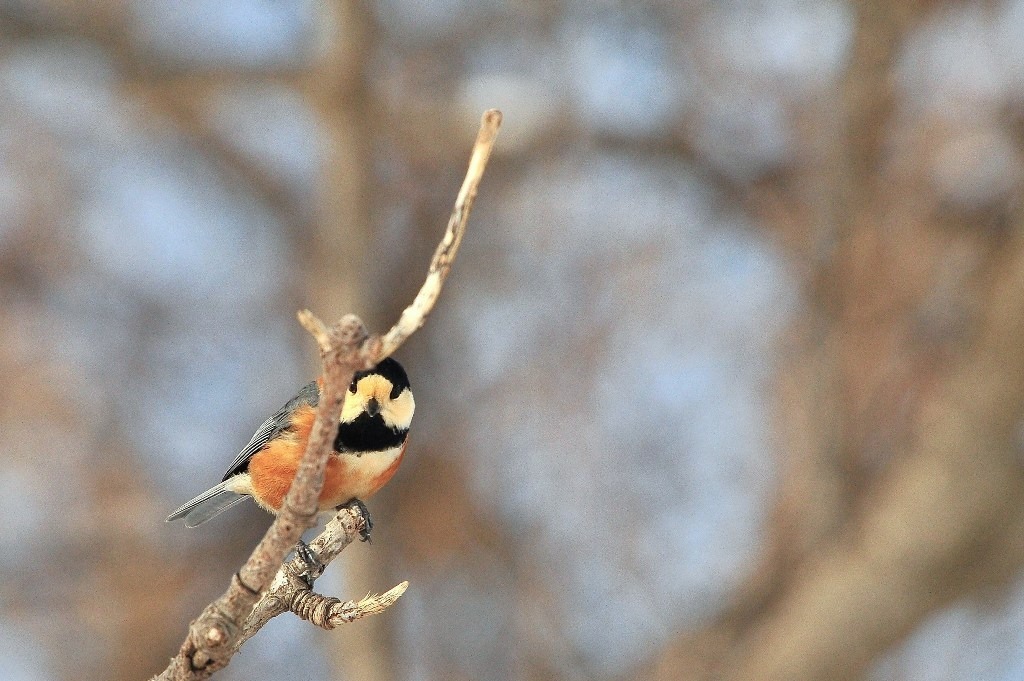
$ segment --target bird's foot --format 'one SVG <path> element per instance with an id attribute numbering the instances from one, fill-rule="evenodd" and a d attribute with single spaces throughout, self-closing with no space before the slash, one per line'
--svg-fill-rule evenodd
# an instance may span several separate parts
<path id="1" fill-rule="evenodd" d="M 306 569 L 298 576 L 306 583 L 311 591 L 315 580 L 322 575 L 326 567 L 316 552 L 310 546 L 300 539 L 295 548 L 295 553 L 306 565 Z"/>
<path id="2" fill-rule="evenodd" d="M 364 527 L 360 531 L 360 535 L 361 541 L 371 543 L 370 534 L 373 527 L 373 523 L 369 511 L 364 502 L 356 498 L 339 507 L 338 510 L 345 508 L 351 508 L 357 510 L 364 520 Z"/>

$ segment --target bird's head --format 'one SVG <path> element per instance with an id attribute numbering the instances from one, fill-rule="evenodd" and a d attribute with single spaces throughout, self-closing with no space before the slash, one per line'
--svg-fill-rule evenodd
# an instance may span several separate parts
<path id="1" fill-rule="evenodd" d="M 387 357 L 371 369 L 356 373 L 350 386 L 342 410 L 337 445 L 340 452 L 346 449 L 360 451 L 386 448 L 396 440 L 403 440 L 409 429 L 415 408 L 414 400 L 407 374 L 401 365 L 393 359 Z"/>

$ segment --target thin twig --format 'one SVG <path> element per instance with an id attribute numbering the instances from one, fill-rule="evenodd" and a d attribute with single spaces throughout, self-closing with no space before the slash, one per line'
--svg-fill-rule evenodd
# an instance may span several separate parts
<path id="1" fill-rule="evenodd" d="M 501 124 L 502 114 L 496 108 L 483 113 L 480 129 L 473 148 L 466 176 L 459 192 L 444 235 L 432 259 L 425 282 L 411 305 L 403 311 L 399 320 L 380 340 L 381 357 L 391 356 L 407 338 L 424 324 L 436 301 L 461 243 L 476 194 Z"/>
<path id="2" fill-rule="evenodd" d="M 414 301 L 402 314 L 398 322 L 382 337 L 369 337 L 361 320 L 350 314 L 329 328 L 309 310 L 299 311 L 299 322 L 316 338 L 324 367 L 322 391 L 312 432 L 292 485 L 274 522 L 239 572 L 234 575 L 226 592 L 206 608 L 191 625 L 186 640 L 157 681 L 188 681 L 205 679 L 226 665 L 238 648 L 272 617 L 289 608 L 315 619 L 320 626 L 331 626 L 384 610 L 405 591 L 405 582 L 380 596 L 345 603 L 304 590 L 297 584 L 298 565 L 283 565 L 285 557 L 306 530 L 316 522 L 318 496 L 323 485 L 324 470 L 333 445 L 347 388 L 356 371 L 369 368 L 398 349 L 404 341 L 423 325 L 438 297 L 462 239 L 475 195 L 501 122 L 501 114 L 496 109 L 485 112 L 467 172 L 446 231 L 434 255 L 424 283 Z M 313 544 L 325 566 L 352 540 L 361 520 L 354 513 L 342 510 Z"/>
<path id="3" fill-rule="evenodd" d="M 326 351 L 330 343 L 329 330 L 321 320 L 309 310 L 303 309 L 296 314 L 300 324 L 315 338 L 322 353 Z"/>

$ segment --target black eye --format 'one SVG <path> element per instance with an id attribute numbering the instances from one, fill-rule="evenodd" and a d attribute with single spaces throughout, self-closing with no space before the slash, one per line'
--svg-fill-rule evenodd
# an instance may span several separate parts
<path id="1" fill-rule="evenodd" d="M 357 381 L 353 380 L 348 389 L 350 393 L 351 393 L 355 394 L 357 390 Z"/>
<path id="2" fill-rule="evenodd" d="M 390 399 L 394 400 L 398 398 L 402 391 L 402 388 L 399 386 L 394 386 L 390 393 Z"/>

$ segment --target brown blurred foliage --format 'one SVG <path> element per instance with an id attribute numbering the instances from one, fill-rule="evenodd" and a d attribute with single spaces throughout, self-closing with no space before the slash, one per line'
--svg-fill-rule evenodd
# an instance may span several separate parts
<path id="1" fill-rule="evenodd" d="M 290 317 L 302 305 L 328 319 L 353 310 L 379 330 L 414 293 L 451 205 L 481 109 L 502 107 L 507 122 L 449 291 L 426 332 L 406 351 L 419 407 L 410 456 L 396 480 L 371 503 L 377 526 L 373 548 L 347 551 L 332 590 L 345 599 L 411 579 L 410 593 L 388 614 L 328 634 L 278 622 L 251 641 L 223 678 L 400 678 L 929 679 L 928 650 L 968 657 L 969 643 L 930 628 L 950 606 L 995 603 L 991 622 L 1012 622 L 1024 550 L 1020 417 L 1024 407 L 1023 68 L 1013 28 L 1023 26 L 1021 3 L 856 2 L 838 3 L 449 3 L 433 11 L 408 2 L 285 4 L 267 23 L 296 25 L 284 48 L 237 4 L 193 25 L 152 2 L 0 2 L 0 319 L 0 429 L 6 437 L 0 474 L 11 554 L 1 561 L 4 622 L 23 677 L 142 679 L 162 668 L 200 606 L 220 591 L 266 524 L 258 511 L 240 513 L 211 533 L 184 534 L 161 525 L 164 513 L 212 480 L 257 423 L 315 370 L 313 350 Z M 643 421 L 658 380 L 752 288 L 769 291 L 738 316 L 750 323 L 706 342 L 726 348 L 766 436 L 758 449 L 715 462 L 758 516 L 749 526 L 692 530 L 705 481 L 688 466 L 706 450 L 675 439 L 695 413 L 709 412 L 714 437 L 746 427 L 726 399 Z M 187 178 L 184 206 L 223 185 L 222 198 L 159 222 L 167 204 L 129 203 L 123 225 L 92 209 L 118 192 L 90 179 L 121 155 L 141 158 L 121 180 L 157 171 Z M 693 254 L 734 242 L 778 254 L 782 275 L 754 274 L 701 300 L 702 277 L 717 269 Z M 237 204 L 245 227 L 211 236 L 210 258 L 136 226 L 224 218 Z M 697 604 L 661 588 L 666 562 L 692 565 L 677 545 L 749 560 L 699 563 Z M 153 236 L 153 263 L 168 252 L 170 273 L 118 270 L 120 240 L 145 250 Z M 310 169 L 289 159 L 279 124 L 311 118 Z M 1006 680 L 1021 666 L 1014 637 L 1000 634 L 969 656 L 1007 660 Z M 763 348 L 770 348 L 768 379 L 749 379 Z M 221 392 L 179 391 L 179 376 Z M 259 34 L 236 50 L 230 30 Z M 973 678 L 967 664 L 940 678 Z M 655 524 L 668 509 L 682 520 Z"/>

